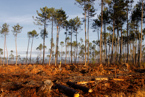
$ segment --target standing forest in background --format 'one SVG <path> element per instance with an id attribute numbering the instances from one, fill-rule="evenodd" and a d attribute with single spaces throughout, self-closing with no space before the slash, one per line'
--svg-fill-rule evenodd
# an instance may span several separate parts
<path id="1" fill-rule="evenodd" d="M 145 46 L 144 41 L 145 33 L 145 29 L 143 25 L 145 22 L 145 4 L 144 0 L 139 0 L 133 7 L 134 0 L 101 0 L 101 4 L 95 4 L 95 0 L 74 0 L 74 3 L 77 7 L 82 9 L 84 18 L 82 19 L 77 16 L 71 19 L 68 19 L 69 15 L 62 9 L 49 8 L 46 6 L 37 11 L 37 16 L 33 18 L 35 23 L 34 24 L 38 26 L 43 26 L 43 28 L 39 34 L 35 29 L 27 33 L 28 39 L 26 53 L 26 57 L 21 58 L 17 50 L 17 35 L 21 33 L 21 32 L 24 27 L 22 27 L 18 24 L 14 25 L 12 31 L 15 38 L 15 44 L 16 52 L 15 56 L 12 49 L 10 54 L 8 54 L 7 41 L 6 43 L 7 36 L 9 32 L 9 25 L 5 22 L 0 29 L 0 33 L 4 40 L 4 48 L 0 48 L 0 65 L 11 64 L 30 64 L 34 63 L 43 64 L 47 64 L 49 65 L 54 64 L 56 66 L 62 62 L 64 64 L 70 64 L 81 63 L 85 65 L 98 63 L 101 64 L 114 64 L 114 63 L 118 64 L 129 63 L 140 66 L 145 62 Z M 35 60 L 32 56 L 32 52 L 33 44 L 39 35 L 43 39 L 43 43 L 39 44 L 36 49 L 39 53 Z M 47 25 L 51 23 L 50 41 L 44 41 L 48 36 Z M 81 28 L 84 31 L 85 37 L 78 39 L 78 35 Z M 65 37 L 64 41 L 59 41 L 59 35 L 64 33 Z M 96 13 L 95 6 L 101 7 L 101 13 Z M 90 34 L 96 36 L 96 40 L 90 41 Z M 46 44 L 50 43 L 49 51 L 44 50 L 47 48 Z M 61 28 L 65 30 L 65 32 L 61 32 Z M 56 37 L 52 37 L 54 33 L 56 33 Z M 57 41 L 54 44 L 54 39 Z M 48 52 L 47 56 L 44 55 Z M 56 30 L 53 30 L 55 26 Z"/>

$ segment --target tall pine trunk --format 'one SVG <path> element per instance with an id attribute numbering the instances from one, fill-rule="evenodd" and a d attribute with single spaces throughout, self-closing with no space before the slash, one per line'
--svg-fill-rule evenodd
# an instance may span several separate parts
<path id="1" fill-rule="evenodd" d="M 67 29 L 66 27 L 66 32 L 65 45 L 66 47 L 65 48 L 66 52 L 64 53 L 66 54 L 65 59 L 65 64 L 66 66 L 67 56 Z"/>
<path id="2" fill-rule="evenodd" d="M 102 64 L 102 32 L 103 20 L 103 0 L 101 0 L 101 27 L 100 40 L 100 64 Z"/>
<path id="3" fill-rule="evenodd" d="M 127 37 L 127 57 L 127 61 L 126 61 L 128 64 L 129 52 L 129 40 Z M 129 37 L 128 32 L 128 4 L 127 6 L 127 36 L 128 37 Z"/>
<path id="4" fill-rule="evenodd" d="M 45 21 L 44 26 L 44 30 L 43 43 L 43 60 L 42 65 L 44 65 L 45 55 L 45 41 L 46 29 L 46 18 Z"/>
<path id="5" fill-rule="evenodd" d="M 55 59 L 55 67 L 57 65 L 58 57 L 58 48 L 59 36 L 59 26 L 57 26 L 57 31 L 56 42 L 56 46 Z"/>
<path id="6" fill-rule="evenodd" d="M 4 46 L 4 60 L 3 58 L 4 62 L 3 60 L 3 67 L 5 63 L 5 54 L 6 42 L 6 36 L 5 34 Z"/>
<path id="7" fill-rule="evenodd" d="M 7 45 L 6 43 L 6 47 L 7 57 L 7 66 L 8 64 L 8 54 Z"/>
<path id="8" fill-rule="evenodd" d="M 121 34 L 120 47 L 120 63 L 122 63 L 122 46 L 123 42 L 122 35 L 122 26 L 121 29 Z"/>
<path id="9" fill-rule="evenodd" d="M 29 45 L 30 41 L 30 37 L 29 36 L 28 43 L 26 55 L 26 63 L 27 65 L 28 55 Z"/>
<path id="10" fill-rule="evenodd" d="M 17 56 L 18 58 L 17 49 L 17 33 L 15 37 L 15 41 L 16 53 L 16 64 L 14 65 L 17 65 L 17 58 L 18 60 Z"/>
<path id="11" fill-rule="evenodd" d="M 32 53 L 33 41 L 34 37 L 32 37 L 31 49 L 30 56 L 30 65 L 31 63 L 31 57 Z"/>
<path id="12" fill-rule="evenodd" d="M 114 61 L 114 56 L 113 58 L 114 54 L 113 56 L 113 50 L 114 38 L 114 33 L 115 35 L 114 29 L 114 25 L 115 21 L 113 19 L 113 30 L 112 43 L 112 48 L 111 59 L 111 63 L 115 62 Z"/>
<path id="13" fill-rule="evenodd" d="M 51 50 L 49 60 L 49 67 L 50 65 L 52 55 L 52 51 L 53 39 L 53 18 L 52 20 L 52 25 L 51 38 Z"/>
<path id="14" fill-rule="evenodd" d="M 88 60 L 87 58 L 88 62 L 86 63 L 89 63 L 89 58 L 90 60 L 89 55 L 89 10 L 88 12 L 88 26 L 87 30 L 88 42 L 88 51 L 87 49 L 88 53 L 88 58 L 87 56 Z"/>
<path id="15" fill-rule="evenodd" d="M 77 28 L 76 31 L 76 60 L 77 62 L 77 58 L 78 48 L 77 37 Z"/>
<path id="16" fill-rule="evenodd" d="M 71 29 L 71 66 L 72 64 L 72 27 Z"/>
<path id="17" fill-rule="evenodd" d="M 85 67 L 87 65 L 86 60 L 86 8 L 85 11 Z"/>
<path id="18" fill-rule="evenodd" d="M 140 46 L 140 61 L 139 62 L 141 66 L 142 54 L 142 33 L 143 21 L 143 0 L 142 1 L 142 8 L 141 21 L 141 33 Z"/>

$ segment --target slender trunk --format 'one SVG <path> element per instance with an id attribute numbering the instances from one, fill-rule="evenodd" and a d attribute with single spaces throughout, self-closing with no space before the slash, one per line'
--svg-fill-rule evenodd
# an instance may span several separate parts
<path id="1" fill-rule="evenodd" d="M 66 50 L 65 55 L 66 53 L 65 60 L 65 64 L 66 66 L 67 54 L 67 27 L 66 30 L 66 35 L 65 44 L 66 48 L 65 48 Z"/>
<path id="2" fill-rule="evenodd" d="M 90 60 L 89 55 L 89 10 L 88 13 L 88 26 L 87 30 L 88 42 L 88 58 L 87 56 L 88 60 L 87 58 L 88 62 L 86 63 L 89 63 L 89 58 Z"/>
<path id="3" fill-rule="evenodd" d="M 52 55 L 52 51 L 53 39 L 53 18 L 52 20 L 52 25 L 51 38 L 51 50 L 49 60 L 49 67 L 50 65 Z"/>
<path id="4" fill-rule="evenodd" d="M 59 26 L 57 26 L 57 31 L 56 42 L 56 46 L 55 59 L 55 67 L 57 65 L 58 57 L 58 48 L 59 36 Z"/>
<path id="5" fill-rule="evenodd" d="M 114 62 L 113 52 L 113 48 L 114 38 L 114 19 L 113 22 L 113 30 L 112 43 L 112 48 L 111 59 L 111 63 Z"/>
<path id="6" fill-rule="evenodd" d="M 17 33 L 15 37 L 15 41 L 16 51 L 16 64 L 14 65 L 17 65 L 17 58 L 18 54 L 17 53 Z"/>
<path id="7" fill-rule="evenodd" d="M 29 36 L 28 43 L 26 55 L 26 63 L 27 65 L 28 55 L 29 45 L 30 41 L 30 37 Z"/>
<path id="8" fill-rule="evenodd" d="M 117 27 L 117 62 L 119 62 L 119 29 Z"/>
<path id="9" fill-rule="evenodd" d="M 4 67 L 5 61 L 5 54 L 6 42 L 6 36 L 5 34 L 4 46 L 4 54 L 3 65 Z"/>
<path id="10" fill-rule="evenodd" d="M 7 45 L 6 43 L 6 47 L 7 57 L 7 66 L 8 64 L 8 54 Z"/>
<path id="11" fill-rule="evenodd" d="M 137 65 L 137 45 L 138 47 L 137 43 L 137 39 L 136 38 L 136 42 L 135 53 L 135 62 Z"/>
<path id="12" fill-rule="evenodd" d="M 107 63 L 106 58 L 107 60 L 107 49 L 106 36 L 106 24 L 104 22 L 104 38 L 105 50 L 105 63 Z"/>
<path id="13" fill-rule="evenodd" d="M 46 18 L 45 21 L 44 26 L 44 30 L 43 43 L 43 60 L 42 65 L 44 65 L 45 55 L 45 41 L 46 29 Z"/>
<path id="14" fill-rule="evenodd" d="M 31 57 L 32 53 L 33 41 L 34 37 L 32 37 L 31 49 L 30 56 L 30 65 L 31 63 Z"/>
<path id="15" fill-rule="evenodd" d="M 114 59 L 117 60 L 116 54 L 117 55 L 117 39 L 115 34 L 115 40 L 114 40 L 115 41 L 115 52 L 114 52 Z M 117 62 L 115 61 L 115 62 Z M 114 30 L 115 31 L 115 30 Z M 114 33 L 115 33 L 115 32 Z"/>
<path id="16" fill-rule="evenodd" d="M 101 0 L 101 27 L 100 40 L 100 64 L 102 64 L 102 32 L 103 20 L 103 0 Z"/>
<path id="17" fill-rule="evenodd" d="M 136 52 L 134 51 L 136 51 L 135 46 L 133 41 L 133 63 L 135 66 L 135 56 Z"/>
<path id="18" fill-rule="evenodd" d="M 78 48 L 77 37 L 77 28 L 76 31 L 76 60 L 77 62 L 77 58 Z"/>
<path id="19" fill-rule="evenodd" d="M 85 67 L 87 65 L 86 60 L 86 8 L 85 11 Z"/>
<path id="20" fill-rule="evenodd" d="M 141 65 L 142 53 L 142 33 L 143 21 L 143 0 L 142 1 L 142 8 L 141 21 L 141 33 L 140 46 L 140 61 L 139 62 L 141 67 Z"/>
<path id="21" fill-rule="evenodd" d="M 129 59 L 130 61 L 131 59 L 131 47 L 132 41 L 129 42 L 130 45 L 129 50 L 130 50 Z"/>
<path id="22" fill-rule="evenodd" d="M 122 63 L 122 46 L 123 42 L 122 35 L 122 26 L 121 29 L 121 34 L 120 47 L 120 63 Z"/>
<path id="23" fill-rule="evenodd" d="M 71 66 L 72 64 L 72 27 L 71 29 Z"/>
<path id="24" fill-rule="evenodd" d="M 128 63 L 129 51 L 129 39 L 127 38 L 127 60 L 126 62 Z M 128 31 L 128 4 L 127 7 L 127 37 L 130 36 L 128 34 L 129 34 Z"/>
<path id="25" fill-rule="evenodd" d="M 111 36 L 110 34 L 109 45 L 109 54 L 108 58 L 110 61 L 111 57 L 110 59 L 111 55 L 110 57 L 111 53 Z"/>

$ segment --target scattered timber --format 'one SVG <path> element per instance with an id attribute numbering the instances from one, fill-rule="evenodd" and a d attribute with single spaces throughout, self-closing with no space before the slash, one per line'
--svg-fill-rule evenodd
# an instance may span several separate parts
<path id="1" fill-rule="evenodd" d="M 59 89 L 61 91 L 67 95 L 71 97 L 79 97 L 79 95 L 78 91 L 75 90 L 66 86 L 58 84 L 55 83 L 55 87 Z"/>
<path id="2" fill-rule="evenodd" d="M 84 92 L 89 93 L 93 92 L 93 90 L 84 86 L 79 85 L 73 82 L 68 81 L 67 84 L 68 85 L 73 88 L 82 90 Z"/>

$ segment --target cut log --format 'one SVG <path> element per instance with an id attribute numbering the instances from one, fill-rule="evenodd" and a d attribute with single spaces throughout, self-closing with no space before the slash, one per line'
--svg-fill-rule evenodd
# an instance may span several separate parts
<path id="1" fill-rule="evenodd" d="M 106 77 L 99 77 L 95 78 L 95 80 L 100 81 L 104 80 L 108 80 L 108 78 Z"/>
<path id="2" fill-rule="evenodd" d="M 73 82 L 68 81 L 67 84 L 68 85 L 73 88 L 82 90 L 84 92 L 89 93 L 93 92 L 93 90 L 84 86 L 79 85 Z"/>
<path id="3" fill-rule="evenodd" d="M 124 81 L 124 79 L 117 78 L 113 78 L 114 81 Z"/>
<path id="4" fill-rule="evenodd" d="M 78 91 L 75 90 L 66 86 L 58 84 L 55 84 L 56 89 L 57 88 L 64 93 L 69 96 L 74 97 L 79 97 L 79 95 Z"/>
<path id="5" fill-rule="evenodd" d="M 145 69 L 134 69 L 134 71 L 140 73 L 144 73 L 145 71 Z"/>
<path id="6" fill-rule="evenodd" d="M 96 81 L 84 81 L 80 82 L 77 82 L 77 84 L 85 84 L 83 85 L 90 83 L 94 83 Z"/>

